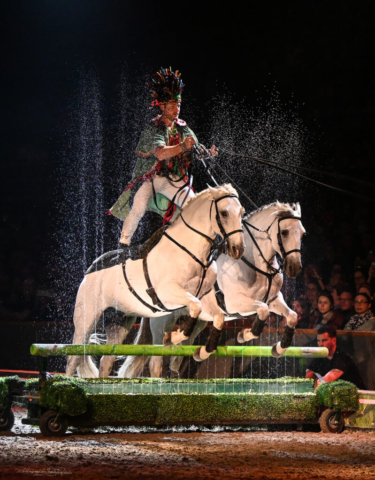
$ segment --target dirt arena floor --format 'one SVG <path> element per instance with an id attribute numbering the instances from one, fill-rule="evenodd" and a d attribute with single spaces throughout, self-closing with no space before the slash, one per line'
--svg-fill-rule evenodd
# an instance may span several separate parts
<path id="1" fill-rule="evenodd" d="M 375 480 L 375 433 L 344 431 L 340 436 L 313 432 L 281 431 L 218 432 L 125 433 L 121 431 L 110 431 L 68 432 L 65 437 L 53 440 L 43 437 L 35 427 L 24 426 L 19 422 L 24 413 L 21 409 L 15 409 L 16 423 L 11 432 L 2 433 L 0 437 L 0 478 L 9 479 L 81 479 L 219 479 L 275 479 L 279 480 L 326 479 L 342 479 Z"/>

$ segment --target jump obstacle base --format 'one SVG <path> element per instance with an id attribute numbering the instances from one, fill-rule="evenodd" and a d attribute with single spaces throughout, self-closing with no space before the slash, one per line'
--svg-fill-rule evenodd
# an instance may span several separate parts
<path id="1" fill-rule="evenodd" d="M 198 346 L 104 345 L 49 345 L 33 344 L 30 353 L 39 357 L 40 377 L 26 382 L 16 377 L 0 378 L 0 430 L 9 430 L 12 425 L 11 405 L 27 405 L 28 415 L 21 423 L 39 426 L 45 436 L 63 436 L 68 426 L 134 426 L 153 427 L 179 425 L 219 425 L 294 424 L 319 423 L 324 431 L 340 432 L 343 426 L 342 412 L 355 412 L 358 407 L 358 392 L 354 385 L 340 381 L 322 385 L 314 393 L 311 379 L 287 378 L 266 380 L 248 379 L 211 379 L 203 380 L 147 379 L 90 379 L 70 378 L 59 375 L 49 377 L 46 373 L 47 357 L 69 355 L 158 355 L 169 356 L 176 355 L 191 356 Z M 241 347 L 219 347 L 214 355 L 218 357 L 271 357 L 271 347 Z M 290 347 L 285 356 L 304 358 L 327 357 L 328 351 L 324 348 Z"/>

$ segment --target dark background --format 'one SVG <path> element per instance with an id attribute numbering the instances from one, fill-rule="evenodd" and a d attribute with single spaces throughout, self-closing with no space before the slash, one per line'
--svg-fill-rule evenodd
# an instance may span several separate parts
<path id="1" fill-rule="evenodd" d="M 124 64 L 128 75 L 151 74 L 162 66 L 181 70 L 186 87 L 183 98 L 192 98 L 201 115 L 193 126 L 197 133 L 204 130 L 204 118 L 210 115 L 209 99 L 215 94 L 230 92 L 236 102 L 245 97 L 245 104 L 251 107 L 267 92 L 276 88 L 282 102 L 290 104 L 314 139 L 314 154 L 303 163 L 368 181 L 365 186 L 333 178 L 314 177 L 373 198 L 374 156 L 373 127 L 374 106 L 373 85 L 373 2 L 301 2 L 290 5 L 285 2 L 216 2 L 212 8 L 193 2 L 137 2 L 85 0 L 37 1 L 2 1 L 1 6 L 0 98 L 1 106 L 0 152 L 1 160 L 1 258 L 3 299 L 9 298 L 9 284 L 25 290 L 24 282 L 31 277 L 39 290 L 51 288 L 51 270 L 55 279 L 62 276 L 60 259 L 51 266 L 51 249 L 58 248 L 56 219 L 66 199 L 62 190 L 61 164 L 71 132 L 69 123 L 80 105 L 77 101 L 77 83 L 84 69 L 96 71 L 105 119 L 106 139 L 103 168 L 110 164 L 111 129 L 116 123 L 115 105 L 118 94 L 118 80 Z M 307 184 L 300 184 L 301 191 L 311 194 L 301 198 L 306 216 L 304 222 L 311 234 L 310 259 L 331 241 L 334 248 L 351 227 L 357 235 L 342 248 L 341 258 L 350 273 L 358 248 L 371 248 L 362 244 L 362 231 L 355 222 L 365 216 L 366 225 L 373 224 L 373 201 L 359 200 Z M 71 303 L 77 280 L 99 251 L 113 247 L 117 240 L 113 237 L 91 250 L 72 278 L 66 303 Z M 102 198 L 105 208 L 127 182 L 113 172 L 114 189 L 110 176 Z M 320 252 L 319 262 L 324 263 L 324 253 Z M 275 201 L 271 191 L 266 201 Z M 334 258 L 323 273 L 328 274 Z M 244 188 L 252 186 L 243 181 Z"/>

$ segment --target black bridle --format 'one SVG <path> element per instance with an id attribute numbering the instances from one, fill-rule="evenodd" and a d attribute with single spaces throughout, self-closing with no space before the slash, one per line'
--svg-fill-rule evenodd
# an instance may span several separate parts
<path id="1" fill-rule="evenodd" d="M 216 249 L 223 248 L 223 244 L 227 249 L 227 242 L 229 237 L 234 234 L 239 232 L 243 233 L 243 229 L 240 229 L 227 233 L 224 228 L 220 219 L 220 215 L 216 204 L 225 198 L 239 198 L 233 194 L 227 194 L 217 199 L 213 199 L 210 208 L 210 222 L 211 220 L 212 207 L 215 203 L 216 213 L 216 220 L 220 230 L 223 239 L 221 243 L 219 243 L 207 235 L 191 226 L 186 222 L 181 213 L 180 216 L 184 224 L 192 231 L 202 236 L 210 242 L 211 246 L 205 263 L 203 262 L 185 247 L 178 242 L 165 231 L 162 234 L 185 252 L 201 266 L 203 271 L 201 279 L 195 297 L 199 298 L 200 293 L 206 276 L 207 271 L 211 265 L 214 259 L 214 253 Z M 141 298 L 135 291 L 131 285 L 129 280 L 126 274 L 125 263 L 123 265 L 123 271 L 124 277 L 130 291 L 139 301 L 153 312 L 160 312 L 162 311 L 171 312 L 185 307 L 179 307 L 176 309 L 170 310 L 165 307 L 159 298 L 151 282 L 148 271 L 147 261 L 147 257 L 143 259 L 143 269 L 146 282 L 148 287 L 146 291 L 152 300 L 154 306 L 150 305 Z M 200 298 L 201 298 L 209 292 L 205 292 Z M 154 308 L 156 304 L 158 308 Z"/>
<path id="2" fill-rule="evenodd" d="M 280 273 L 282 269 L 285 270 L 285 260 L 288 255 L 295 252 L 301 252 L 301 249 L 294 249 L 286 252 L 282 240 L 280 225 L 282 220 L 291 219 L 296 219 L 300 221 L 301 217 L 289 215 L 288 216 L 276 217 L 267 228 L 268 229 L 263 230 L 256 227 L 245 220 L 243 222 L 246 230 L 260 254 L 261 257 L 265 262 L 269 271 L 263 271 L 254 265 L 243 256 L 240 258 L 248 267 L 267 277 L 269 282 L 267 292 L 263 300 L 264 303 L 267 303 L 272 284 L 272 281 L 275 276 Z M 277 240 L 283 262 L 281 266 L 277 269 L 271 263 L 274 257 L 273 255 L 268 261 L 264 256 L 263 253 L 250 229 L 251 228 L 261 233 L 266 233 L 268 239 L 271 241 L 270 230 L 277 219 L 278 223 L 278 227 Z"/>

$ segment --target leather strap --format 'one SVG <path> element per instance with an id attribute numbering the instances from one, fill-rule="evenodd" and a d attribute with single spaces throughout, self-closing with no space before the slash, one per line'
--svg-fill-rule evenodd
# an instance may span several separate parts
<path id="1" fill-rule="evenodd" d="M 145 306 L 150 309 L 153 313 L 160 312 L 158 309 L 150 305 L 141 298 L 134 289 L 131 285 L 128 278 L 126 274 L 126 262 L 125 262 L 122 264 L 122 268 L 124 276 L 125 281 L 127 284 L 128 288 L 133 295 Z"/>

